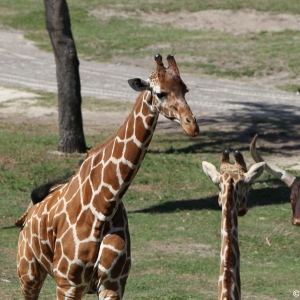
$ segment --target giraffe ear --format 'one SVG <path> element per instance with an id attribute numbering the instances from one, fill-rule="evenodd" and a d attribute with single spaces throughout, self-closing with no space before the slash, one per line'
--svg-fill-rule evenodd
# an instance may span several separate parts
<path id="1" fill-rule="evenodd" d="M 133 79 L 129 79 L 128 82 L 132 89 L 139 92 L 150 89 L 150 83 L 146 81 L 139 78 L 131 78 Z"/>
<path id="2" fill-rule="evenodd" d="M 264 162 L 261 162 L 257 163 L 252 166 L 251 167 L 247 173 L 245 173 L 246 176 L 244 180 L 245 183 L 251 183 L 255 181 L 255 180 L 261 176 L 265 168 L 266 163 Z"/>
<path id="3" fill-rule="evenodd" d="M 220 173 L 217 170 L 215 166 L 208 162 L 204 161 L 202 163 L 202 167 L 205 174 L 209 177 L 210 177 L 214 184 L 218 185 L 220 183 L 219 178 Z"/>

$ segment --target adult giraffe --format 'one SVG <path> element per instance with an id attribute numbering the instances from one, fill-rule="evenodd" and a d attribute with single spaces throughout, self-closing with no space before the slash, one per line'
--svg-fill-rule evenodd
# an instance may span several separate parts
<path id="1" fill-rule="evenodd" d="M 85 160 L 77 171 L 67 183 L 49 187 L 49 193 L 42 201 L 36 204 L 23 216 L 24 226 L 20 233 L 17 258 L 18 274 L 20 279 L 21 287 L 25 299 L 37 299 L 47 273 L 56 279 L 56 299 L 81 299 L 85 293 L 98 293 L 98 299 L 122 299 L 131 264 L 130 249 L 130 240 L 127 217 L 122 198 L 136 174 L 142 162 L 154 132 L 159 113 L 172 120 L 179 122 L 188 135 L 195 137 L 199 132 L 199 127 L 185 99 L 185 95 L 188 90 L 181 78 L 174 57 L 170 55 L 166 58 L 169 65 L 166 69 L 159 54 L 155 56 L 156 68 L 147 81 L 137 78 L 129 80 L 130 87 L 141 92 L 137 98 L 130 114 L 114 136 L 90 151 Z"/>
<path id="2" fill-rule="evenodd" d="M 202 162 L 204 173 L 212 179 L 213 183 L 217 185 L 219 189 L 219 204 L 222 208 L 221 233 L 221 251 L 220 256 L 221 260 L 220 267 L 220 272 L 218 284 L 218 300 L 241 300 L 240 264 L 240 254 L 238 240 L 238 216 L 244 216 L 247 212 L 247 201 L 248 195 L 251 185 L 264 171 L 265 163 L 263 162 L 255 164 L 247 171 L 243 156 L 238 150 L 234 151 L 235 164 L 230 164 L 229 159 L 229 150 L 224 150 L 222 153 L 220 172 L 217 171 L 215 166 L 207 162 Z"/>

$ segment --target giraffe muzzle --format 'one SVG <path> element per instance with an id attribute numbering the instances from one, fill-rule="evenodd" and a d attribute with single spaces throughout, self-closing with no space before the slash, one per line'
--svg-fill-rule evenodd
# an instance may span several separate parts
<path id="1" fill-rule="evenodd" d="M 196 137 L 199 134 L 200 130 L 197 122 L 195 117 L 193 115 L 191 116 L 184 116 L 181 120 L 181 125 L 183 129 L 188 135 L 192 137 Z"/>

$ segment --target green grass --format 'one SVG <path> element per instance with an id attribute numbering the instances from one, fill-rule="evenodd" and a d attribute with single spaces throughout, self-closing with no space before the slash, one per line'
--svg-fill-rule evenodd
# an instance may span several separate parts
<path id="1" fill-rule="evenodd" d="M 201 161 L 206 160 L 219 165 L 219 151 L 229 143 L 234 144 L 235 136 L 230 141 L 225 133 L 207 132 L 193 140 L 184 134 L 155 135 L 139 172 L 124 198 L 128 213 L 132 242 L 132 254 L 133 266 L 129 277 L 124 299 L 216 299 L 219 267 L 220 229 L 221 212 L 217 202 L 217 189 L 204 174 L 201 167 Z M 291 226 L 291 206 L 289 202 L 289 189 L 265 173 L 254 185 L 250 195 L 249 203 L 251 208 L 246 216 L 239 219 L 239 235 L 241 255 L 241 271 L 243 299 L 292 299 L 292 291 L 299 288 L 298 282 L 294 280 L 299 274 L 299 228 Z M 50 177 L 56 177 L 76 169 L 81 156 L 77 154 L 58 156 L 50 152 L 56 149 L 57 139 L 55 128 L 28 123 L 20 125 L 0 124 L 0 150 L 1 168 L 0 177 L 1 191 L 0 214 L 0 298 L 5 299 L 22 299 L 16 272 L 16 254 L 19 229 L 14 227 L 14 221 L 25 209 L 29 201 L 30 190 L 36 183 L 42 183 Z M 55 287 L 54 279 L 48 278 L 42 290 L 40 299 L 54 299 Z M 108 137 L 104 135 L 87 135 L 87 145 L 94 145 Z M 246 149 L 249 141 L 244 140 L 239 141 L 240 149 Z M 84 299 L 95 299 L 95 296 L 89 295 Z M 210 150 L 215 143 L 214 152 Z M 250 154 L 244 151 L 245 157 Z M 271 244 L 267 244 L 266 237 Z"/>
<path id="2" fill-rule="evenodd" d="M 300 73 L 299 51 L 300 45 L 300 31 L 285 30 L 279 33 L 272 32 L 250 33 L 237 36 L 232 34 L 213 31 L 187 30 L 175 28 L 171 26 L 155 24 L 144 21 L 133 15 L 128 18 L 120 17 L 121 13 L 131 13 L 140 11 L 177 12 L 183 9 L 190 12 L 209 9 L 254 9 L 265 12 L 276 13 L 300 14 L 300 6 L 293 0 L 286 1 L 280 0 L 254 1 L 237 0 L 225 1 L 177 1 L 173 0 L 156 3 L 152 1 L 139 2 L 135 0 L 127 1 L 75 1 L 69 1 L 72 29 L 79 55 L 89 60 L 108 61 L 118 62 L 120 58 L 125 57 L 140 58 L 151 57 L 158 52 L 166 55 L 170 53 L 184 57 L 179 61 L 181 71 L 197 74 L 230 79 L 243 78 L 259 78 L 284 72 L 289 74 L 288 81 L 278 86 L 279 88 L 295 92 L 296 79 Z M 43 2 L 35 0 L 27 1 L 14 1 L 2 0 L 0 14 L 0 23 L 25 31 L 26 37 L 35 41 L 40 48 L 52 52 L 50 41 L 45 26 Z M 112 9 L 120 14 L 108 20 L 102 20 L 90 12 L 99 9 Z"/>

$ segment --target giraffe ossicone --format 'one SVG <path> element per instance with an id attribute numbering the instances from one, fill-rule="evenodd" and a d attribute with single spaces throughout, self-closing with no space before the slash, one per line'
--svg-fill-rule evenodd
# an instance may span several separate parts
<path id="1" fill-rule="evenodd" d="M 242 154 L 237 150 L 233 152 L 235 163 L 231 164 L 229 158 L 230 150 L 223 150 L 221 158 L 221 165 L 219 173 L 214 165 L 203 160 L 202 164 L 204 173 L 211 178 L 214 184 L 218 186 L 219 190 L 219 204 L 222 208 L 221 235 L 220 271 L 218 285 L 218 300 L 241 300 L 240 264 L 240 253 L 238 239 L 238 216 L 242 216 L 246 214 L 248 209 L 247 204 L 248 196 L 252 183 L 263 173 L 265 166 L 264 162 L 257 163 L 251 166 L 248 172 Z"/>
<path id="2" fill-rule="evenodd" d="M 34 194 L 32 203 L 24 215 L 16 221 L 16 225 L 23 225 L 19 238 L 17 260 L 17 266 L 21 289 L 25 299 L 37 299 L 47 274 L 51 275 L 56 280 L 56 299 L 81 299 L 85 293 L 96 293 L 99 299 L 111 300 L 122 299 L 131 264 L 130 239 L 127 216 L 122 198 L 139 169 L 147 150 L 154 132 L 159 113 L 169 119 L 179 122 L 184 130 L 191 136 L 197 136 L 199 132 L 198 124 L 185 99 L 185 95 L 188 90 L 181 78 L 174 57 L 170 55 L 167 58 L 169 66 L 165 68 L 163 64 L 161 55 L 155 55 L 156 69 L 147 80 L 135 79 L 128 82 L 136 90 L 140 92 L 131 112 L 113 137 L 88 151 L 86 158 L 76 172 L 68 182 L 59 182 L 42 189 L 43 193 Z"/>

